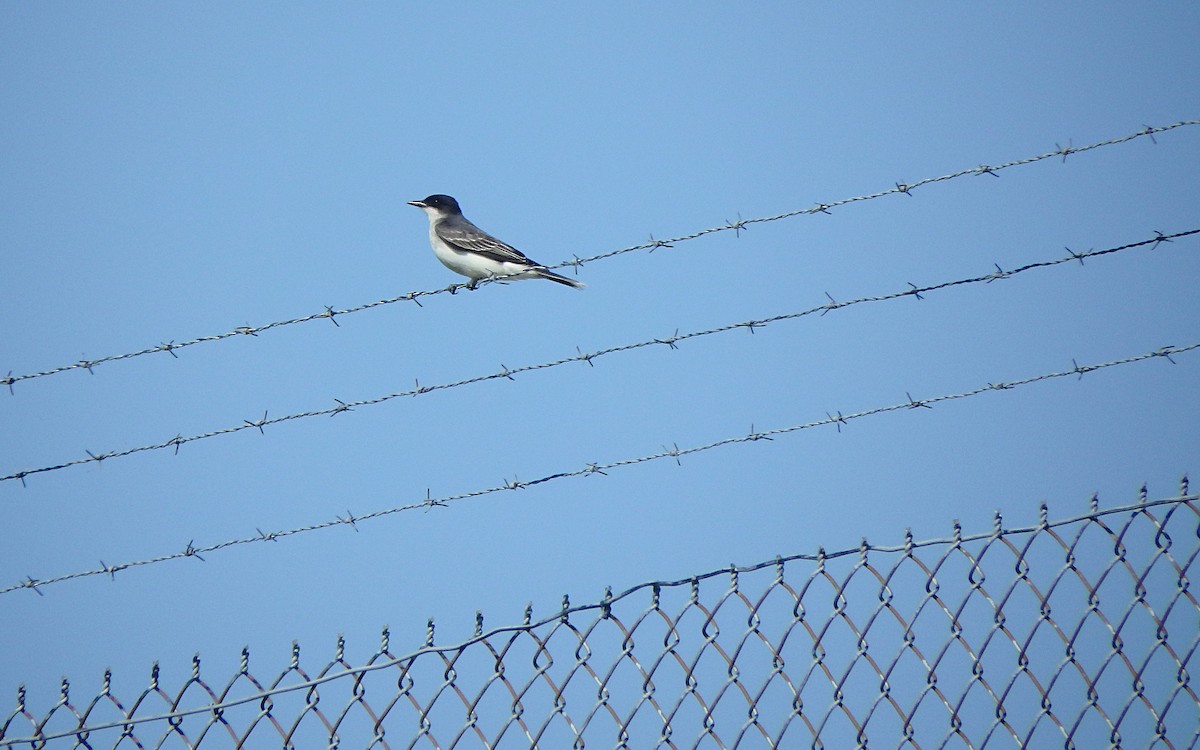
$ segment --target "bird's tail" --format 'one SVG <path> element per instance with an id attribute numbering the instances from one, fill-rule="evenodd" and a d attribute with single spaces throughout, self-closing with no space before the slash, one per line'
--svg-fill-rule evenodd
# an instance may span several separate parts
<path id="1" fill-rule="evenodd" d="M 540 277 L 575 288 L 580 289 L 586 286 L 583 282 L 560 275 L 543 268 L 539 268 L 535 271 Z"/>

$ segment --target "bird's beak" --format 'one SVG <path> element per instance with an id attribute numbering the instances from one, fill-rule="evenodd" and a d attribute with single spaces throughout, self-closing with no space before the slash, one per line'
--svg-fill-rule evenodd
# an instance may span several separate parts
<path id="1" fill-rule="evenodd" d="M 412 201 L 408 201 L 408 205 L 414 206 L 420 208 L 425 208 L 426 204 L 424 202 L 417 200 Z"/>

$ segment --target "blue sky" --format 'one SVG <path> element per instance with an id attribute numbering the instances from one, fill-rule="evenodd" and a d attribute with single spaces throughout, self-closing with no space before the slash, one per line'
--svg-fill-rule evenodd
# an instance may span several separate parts
<path id="1" fill-rule="evenodd" d="M 543 263 L 553 263 L 888 189 L 895 185 L 1197 118 L 1200 12 L 1194 5 L 1060 4 L 880 6 L 617 4 L 583 10 L 558 4 L 480 5 L 65 3 L 0 5 L 0 246 L 0 371 L 15 375 L 443 286 L 457 280 L 429 251 L 425 216 L 404 202 L 440 191 L 457 196 L 469 218 Z M 50 706 L 64 674 L 90 695 L 109 666 L 117 685 L 142 687 L 154 660 L 178 683 L 199 651 L 214 675 L 232 674 L 244 644 L 262 664 L 286 665 L 292 639 L 323 661 L 344 632 L 350 662 L 369 655 L 386 623 L 396 644 L 419 645 L 432 615 L 442 643 L 468 636 L 481 609 L 493 626 L 556 610 L 564 592 L 583 602 L 616 588 L 799 552 L 946 534 L 957 517 L 967 531 L 988 529 L 997 508 L 1014 524 L 1032 522 L 1043 499 L 1058 516 L 1081 512 L 1094 491 L 1109 505 L 1132 500 L 1143 482 L 1165 497 L 1196 464 L 1197 353 L 1093 373 L 776 438 L 465 501 L 208 555 L 0 596 L 0 695 L 25 682 L 33 706 Z M 1200 266 L 1195 237 L 1005 279 L 702 338 L 488 382 L 190 443 L 0 484 L 0 587 L 252 535 L 459 493 L 793 424 L 1070 368 L 1200 341 L 1195 295 Z M 308 410 L 615 346 L 810 308 L 959 278 L 1200 227 L 1200 125 L 1126 143 L 873 200 L 583 265 L 584 292 L 538 281 L 488 286 L 262 333 L 20 382 L 0 398 L 0 475 Z"/>

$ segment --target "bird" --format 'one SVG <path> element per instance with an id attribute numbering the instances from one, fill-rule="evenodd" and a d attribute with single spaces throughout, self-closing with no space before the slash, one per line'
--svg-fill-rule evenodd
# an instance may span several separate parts
<path id="1" fill-rule="evenodd" d="M 458 200 L 448 195 L 434 194 L 420 200 L 409 201 L 408 204 L 423 209 L 429 221 L 429 238 L 434 254 L 449 269 L 470 279 L 467 288 L 474 289 L 480 280 L 495 277 L 509 277 L 502 280 L 542 278 L 575 288 L 584 288 L 584 283 L 555 273 L 529 258 L 520 251 L 485 232 L 463 216 Z"/>

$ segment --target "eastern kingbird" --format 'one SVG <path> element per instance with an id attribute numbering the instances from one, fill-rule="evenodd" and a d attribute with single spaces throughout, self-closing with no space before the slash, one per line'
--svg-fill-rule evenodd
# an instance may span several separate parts
<path id="1" fill-rule="evenodd" d="M 450 269 L 471 279 L 468 287 L 473 289 L 480 279 L 498 276 L 506 276 L 512 279 L 543 278 L 576 288 L 583 288 L 586 284 L 552 272 L 527 257 L 521 252 L 480 229 L 464 217 L 456 199 L 448 195 L 436 194 L 408 203 L 424 210 L 429 220 L 431 246 L 437 258 Z"/>

